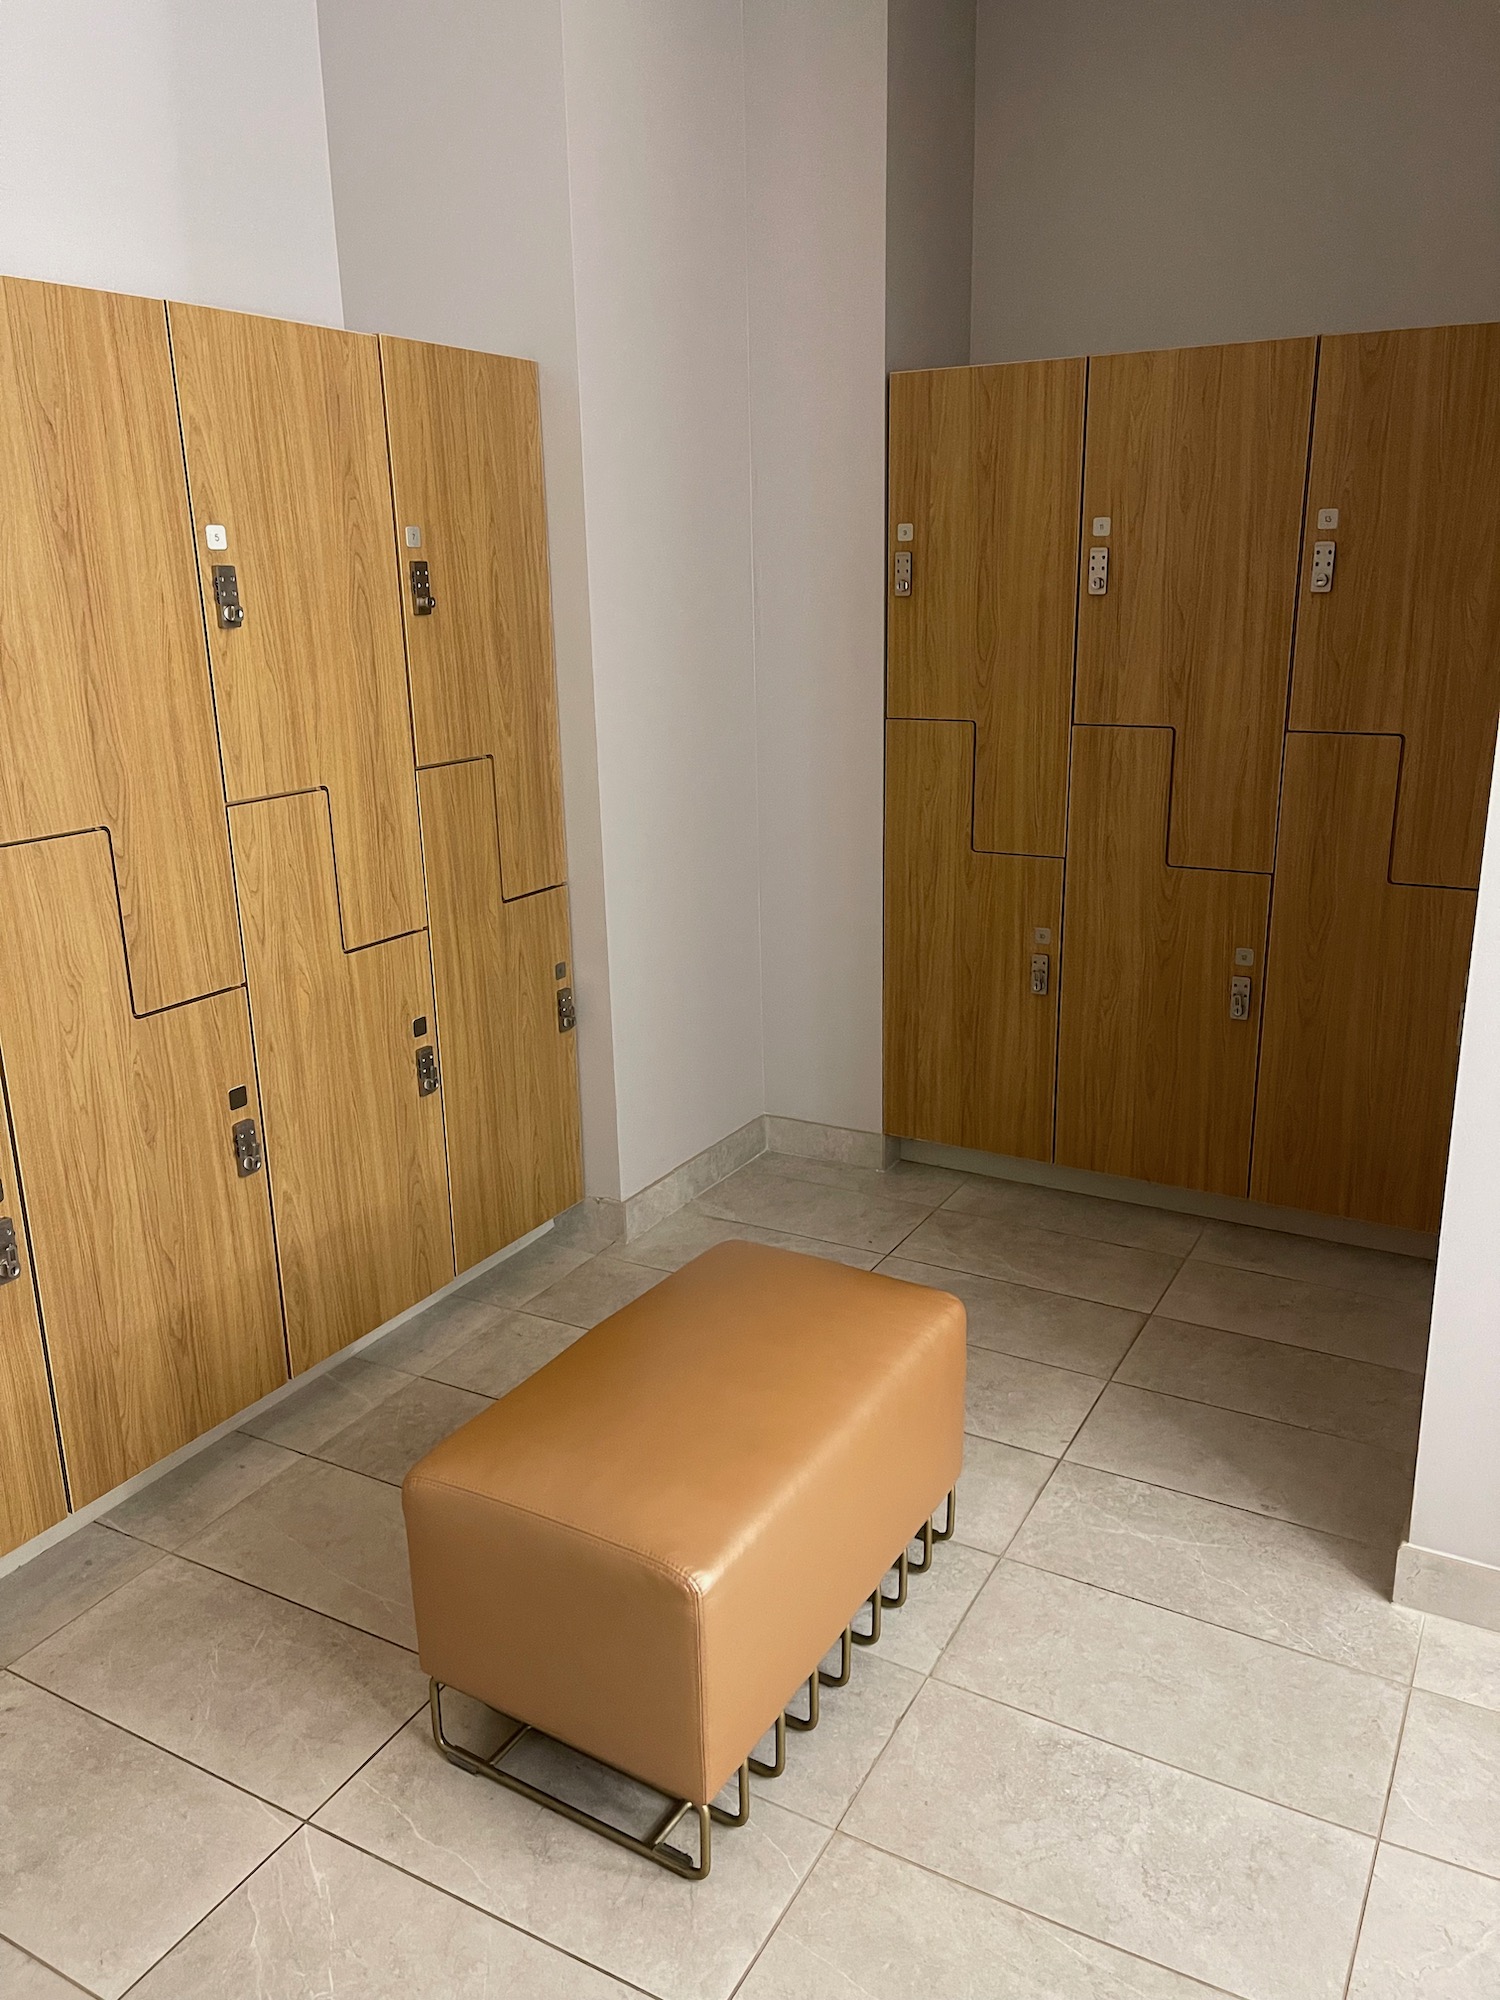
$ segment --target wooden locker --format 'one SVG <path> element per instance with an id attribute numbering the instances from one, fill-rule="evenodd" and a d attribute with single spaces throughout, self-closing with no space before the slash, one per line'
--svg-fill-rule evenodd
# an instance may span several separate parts
<path id="1" fill-rule="evenodd" d="M 354 951 L 342 944 L 328 801 L 321 791 L 232 807 L 231 836 L 242 917 L 291 1363 L 295 1374 L 350 1343 L 451 1280 L 454 1272 L 439 1093 L 419 1095 L 418 1051 L 436 1047 L 427 934 L 423 930 Z"/>
<path id="2" fill-rule="evenodd" d="M 1095 357 L 1090 362 L 1080 581 L 1076 722 L 1171 727 L 1178 736 L 1166 858 L 1176 867 L 1269 872 L 1272 866 L 1316 344 L 1310 339 Z M 1090 592 L 1088 561 L 1099 550 L 1108 552 L 1105 593 Z"/>
<path id="3" fill-rule="evenodd" d="M 582 1199 L 580 1114 L 573 1031 L 561 1031 L 558 991 L 572 982 L 567 890 L 559 887 L 507 902 L 502 895 L 495 775 L 490 758 L 423 769 L 419 781 L 436 1005 L 444 1068 L 444 1111 L 457 1269 L 463 1271 Z"/>
<path id="4" fill-rule="evenodd" d="M 892 717 L 973 720 L 977 729 L 973 841 L 981 852 L 1062 856 L 1064 848 L 1086 363 L 1066 360 L 897 374 L 890 381 L 888 711 Z M 911 559 L 910 595 L 896 593 L 896 561 Z M 902 522 L 912 527 L 911 541 L 897 539 Z"/>
<path id="5" fill-rule="evenodd" d="M 351 950 L 425 925 L 410 720 L 377 340 L 339 330 L 173 304 L 169 313 L 228 796 L 233 803 L 323 788 L 332 817 L 344 942 Z M 226 627 L 216 608 L 214 570 L 232 566 L 244 622 Z M 208 546 L 209 527 L 222 530 L 225 548 Z"/>
<path id="6" fill-rule="evenodd" d="M 500 816 L 500 851 L 504 896 L 512 899 L 563 883 L 566 869 L 538 377 L 535 362 L 381 336 L 380 342 L 397 521 L 417 762 L 424 766 L 485 757 L 492 761 Z M 422 574 L 433 609 L 420 610 Z"/>
<path id="7" fill-rule="evenodd" d="M 32 1267 L 6 1118 L 0 1105 L 0 1557 L 58 1522 L 67 1509 L 42 1341 L 36 1312 Z M 9 1276 L 13 1257 L 16 1276 Z"/>
<path id="8" fill-rule="evenodd" d="M 1056 1037 L 1056 965 L 1061 918 L 1063 863 L 1049 858 L 976 853 L 971 841 L 975 728 L 962 722 L 893 721 L 887 724 L 885 913 L 885 1131 L 895 1135 L 1038 1159 L 1051 1157 Z M 1047 992 L 1032 991 L 1032 963 L 1036 953 L 1049 958 Z"/>
<path id="9" fill-rule="evenodd" d="M 232 1127 L 258 1112 L 245 994 L 241 988 L 141 1018 L 132 1012 L 108 838 L 98 832 L 0 849 L 0 889 L 10 946 L 0 958 L 0 1039 L 72 1500 L 79 1507 L 231 1416 L 287 1378 L 266 1175 L 238 1173 Z M 230 1092 L 247 1092 L 245 1108 L 231 1108 Z"/>
<path id="10" fill-rule="evenodd" d="M 204 650 L 164 309 L 161 302 L 0 277 L 0 509 L 6 548 L 0 584 L 0 845 L 107 826 L 110 833 L 134 1004 L 145 1013 L 242 982 L 212 699 Z"/>
<path id="11" fill-rule="evenodd" d="M 1255 874 L 1180 868 L 1167 861 L 1168 805 L 1173 793 L 1173 734 L 1165 729 L 1083 727 L 1074 730 L 1058 1082 L 1056 1159 L 1069 1166 L 1223 1194 L 1246 1195 L 1249 1176 L 1259 1017 L 1270 877 Z M 1231 1019 L 1231 980 L 1249 977 L 1248 1018 Z M 1238 964 L 1236 952 L 1253 952 L 1253 965 Z"/>
<path id="12" fill-rule="evenodd" d="M 1500 696 L 1500 325 L 1470 325 L 1332 337 L 1322 340 L 1292 698 L 1293 729 L 1397 734 L 1404 738 L 1391 873 L 1397 883 L 1477 887 Z M 1327 593 L 1310 591 L 1313 544 L 1333 542 L 1336 567 Z M 1336 509 L 1337 526 L 1318 526 L 1319 513 Z"/>
<path id="13" fill-rule="evenodd" d="M 1477 898 L 1473 891 L 1392 884 L 1389 878 L 1393 824 L 1402 772 L 1402 744 L 1392 737 L 1294 734 L 1287 738 L 1280 839 L 1274 894 L 1252 1190 L 1260 1201 L 1426 1231 L 1439 1227 L 1456 1074 L 1459 1031 Z"/>

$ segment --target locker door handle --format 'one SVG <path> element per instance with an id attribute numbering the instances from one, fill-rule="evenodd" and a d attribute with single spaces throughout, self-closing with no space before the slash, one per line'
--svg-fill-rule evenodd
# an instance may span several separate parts
<path id="1" fill-rule="evenodd" d="M 0 1217 L 0 1286 L 19 1280 L 21 1273 L 21 1266 L 18 1241 L 13 1220 L 9 1217 Z"/>

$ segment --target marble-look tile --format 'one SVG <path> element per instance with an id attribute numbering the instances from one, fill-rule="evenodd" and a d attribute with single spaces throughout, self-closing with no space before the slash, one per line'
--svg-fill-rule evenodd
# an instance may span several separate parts
<path id="1" fill-rule="evenodd" d="M 752 1792 L 758 1804 L 762 1797 L 827 1827 L 835 1827 L 922 1684 L 923 1676 L 884 1657 L 884 1644 L 872 1650 L 857 1649 L 851 1681 L 843 1688 L 820 1688 L 820 1721 L 814 1732 L 787 1731 L 787 1769 L 776 1779 L 752 1778 Z M 756 1753 L 766 1759 L 774 1755 L 774 1745 L 769 1732 Z M 806 1715 L 806 1691 L 799 1690 L 792 1705 L 795 1713 Z M 734 1784 L 732 1780 L 725 1803 L 734 1806 Z"/>
<path id="2" fill-rule="evenodd" d="M 695 1206 L 705 1213 L 767 1229 L 844 1244 L 853 1248 L 888 1255 L 931 1211 L 930 1205 L 849 1192 L 782 1172 L 757 1175 L 758 1161 L 699 1197 Z"/>
<path id="3" fill-rule="evenodd" d="M 907 1604 L 896 1610 L 886 1609 L 882 1615 L 882 1637 L 874 1650 L 882 1658 L 921 1673 L 930 1673 L 995 1565 L 993 1556 L 955 1540 L 935 1545 L 933 1565 L 928 1572 L 910 1577 Z M 887 1577 L 887 1590 L 895 1589 L 894 1573 Z M 867 1615 L 860 1618 L 861 1629 L 867 1625 Z"/>
<path id="4" fill-rule="evenodd" d="M 499 1320 L 506 1308 L 462 1293 L 453 1293 L 410 1318 L 362 1352 L 364 1357 L 379 1365 L 411 1375 L 432 1374 L 437 1363 Z"/>
<path id="5" fill-rule="evenodd" d="M 11 1671 L 300 1816 L 306 1817 L 424 1705 L 428 1686 L 413 1656 L 398 1647 L 211 1570 L 169 1556 L 16 1662 Z"/>
<path id="6" fill-rule="evenodd" d="M 1500 1877 L 1500 1713 L 1419 1689 L 1411 1697 L 1384 1830 L 1385 1840 L 1484 1874 Z"/>
<path id="7" fill-rule="evenodd" d="M 256 1437 L 236 1432 L 223 1437 L 160 1477 L 103 1517 L 109 1526 L 163 1549 L 175 1549 L 294 1462 L 294 1453 Z"/>
<path id="8" fill-rule="evenodd" d="M 649 1232 L 619 1249 L 618 1256 L 663 1271 L 675 1270 L 717 1244 L 732 1240 L 752 1241 L 806 1255 L 815 1255 L 861 1269 L 872 1269 L 880 1260 L 880 1253 L 750 1225 L 707 1213 L 694 1204 L 662 1222 Z"/>
<path id="9" fill-rule="evenodd" d="M 562 1321 L 542 1318 L 520 1311 L 497 1315 L 484 1327 L 437 1361 L 427 1371 L 432 1381 L 446 1383 L 483 1397 L 498 1398 L 521 1383 L 581 1337 L 581 1330 Z"/>
<path id="10" fill-rule="evenodd" d="M 666 2000 L 726 2000 L 830 1837 L 827 1830 L 760 1797 L 745 1828 L 715 1830 L 712 1876 L 701 1886 L 674 1877 L 547 1810 L 450 1766 L 434 1748 L 424 1719 L 417 1719 L 344 1787 L 317 1817 L 320 1825 L 361 1847 Z M 598 1782 L 580 1795 L 595 1809 L 631 1823 L 640 1789 L 595 1768 Z M 470 1705 L 455 1702 L 452 1726 L 463 1740 L 474 1740 Z M 525 1774 L 558 1790 L 569 1778 L 546 1762 Z"/>
<path id="11" fill-rule="evenodd" d="M 884 1259 L 877 1268 L 884 1274 L 952 1292 L 966 1305 L 969 1344 L 1107 1378 L 1126 1354 L 1144 1322 L 1141 1313 L 956 1270 L 922 1264 L 898 1256 Z"/>
<path id="12" fill-rule="evenodd" d="M 1068 1463 L 1060 1465 L 1008 1550 L 1012 1558 L 1339 1663 L 1402 1681 L 1409 1678 L 1416 1658 L 1422 1620 L 1389 1601 L 1390 1563 L 1385 1552 L 1240 1510 Z"/>
<path id="13" fill-rule="evenodd" d="M 1128 1387 L 1110 1385 L 1067 1452 L 1071 1461 L 1273 1516 L 1304 1526 L 1393 1548 L 1409 1512 L 1412 1482 L 1410 1460 L 1381 1448 Z"/>
<path id="14" fill-rule="evenodd" d="M 1425 1366 L 1428 1312 L 1425 1304 L 1394 1297 L 1374 1298 L 1350 1291 L 1189 1258 L 1156 1307 L 1163 1317 L 1222 1329 L 1421 1374 Z"/>
<path id="15" fill-rule="evenodd" d="M 853 1193 L 920 1206 L 937 1207 L 965 1184 L 965 1175 L 955 1170 L 912 1161 L 898 1160 L 885 1168 L 875 1166 L 772 1152 L 765 1156 L 796 1176 Z"/>
<path id="16" fill-rule="evenodd" d="M 0 1937 L 0 1993 L 8 2000 L 76 2000 L 84 1990 Z"/>
<path id="17" fill-rule="evenodd" d="M 1347 2000 L 1492 2000 L 1500 1990 L 1500 1882 L 1386 1844 L 1379 1850 Z"/>
<path id="18" fill-rule="evenodd" d="M 1421 1410 L 1422 1380 L 1410 1373 L 1290 1345 L 1157 1317 L 1148 1323 L 1118 1371 L 1116 1381 L 1414 1455 Z"/>
<path id="19" fill-rule="evenodd" d="M 1431 1302 L 1435 1264 L 1430 1260 L 1230 1222 L 1208 1221 L 1192 1253 L 1194 1259 L 1298 1280 L 1381 1299 L 1393 1299 L 1427 1308 Z"/>
<path id="20" fill-rule="evenodd" d="M 1430 1615 L 1425 1620 L 1415 1679 L 1417 1687 L 1500 1712 L 1500 1633 Z"/>
<path id="21" fill-rule="evenodd" d="M 529 1300 L 528 1314 L 566 1323 L 585 1331 L 624 1307 L 660 1281 L 661 1271 L 626 1261 L 612 1254 L 599 1254 Z"/>
<path id="22" fill-rule="evenodd" d="M 325 1441 L 317 1450 L 317 1457 L 399 1486 L 409 1468 L 452 1432 L 490 1406 L 490 1398 L 426 1377 L 408 1378 L 400 1389 Z"/>
<path id="23" fill-rule="evenodd" d="M 134 1989 L 131 2000 L 206 2000 L 206 1996 L 256 1996 L 256 2000 L 322 2000 L 322 1996 L 349 1996 L 349 2000 L 468 2000 L 627 2000 L 630 1988 L 316 1828 L 303 1828 L 273 1855 Z"/>
<path id="24" fill-rule="evenodd" d="M 570 1232 L 554 1230 L 469 1282 L 451 1295 L 452 1301 L 510 1308 L 521 1306 L 592 1259 L 595 1249 L 582 1241 L 574 1241 Z"/>
<path id="25" fill-rule="evenodd" d="M 400 1489 L 319 1460 L 301 1459 L 184 1546 L 184 1556 L 413 1650 L 416 1644 Z"/>
<path id="26" fill-rule="evenodd" d="M 250 1419 L 241 1427 L 250 1434 L 298 1452 L 315 1452 L 331 1437 L 407 1385 L 408 1376 L 402 1371 L 351 1356 L 267 1410 Z"/>
<path id="27" fill-rule="evenodd" d="M 105 2000 L 118 1997 L 291 1832 L 296 1823 L 263 1802 L 12 1675 L 0 1674 L 0 1933 Z"/>
<path id="28" fill-rule="evenodd" d="M 1369 1834 L 1379 1831 L 1404 1711 L 1405 1691 L 1398 1685 L 1133 1599 L 1013 1563 L 1002 1562 L 984 1587 L 936 1669 L 938 1678 L 1224 1784 Z"/>
<path id="29" fill-rule="evenodd" d="M 1204 1226 L 1201 1218 L 1192 1215 L 1055 1188 L 977 1176 L 969 1178 L 946 1202 L 948 1208 L 1022 1226 L 1032 1226 L 1182 1257 L 1194 1247 Z"/>
<path id="30" fill-rule="evenodd" d="M 1119 1948 L 1253 2000 L 1339 2000 L 1352 1952 L 1370 1865 L 1371 1840 L 931 1680 L 916 1700 L 846 1818 L 844 1831 Z"/>
<path id="31" fill-rule="evenodd" d="M 1004 1553 L 1054 1469 L 1056 1460 L 970 1435 L 965 1439 L 964 1464 L 957 1491 L 956 1542 L 997 1555 Z"/>
<path id="32" fill-rule="evenodd" d="M 159 1559 L 160 1550 L 96 1522 L 85 1525 L 0 1579 L 0 1666 L 4 1666 Z"/>
<path id="33" fill-rule="evenodd" d="M 1141 1312 L 1152 1311 L 1178 1269 L 1178 1258 L 1028 1225 L 1010 1224 L 944 1207 L 932 1213 L 901 1245 L 906 1260 L 973 1273 Z"/>
<path id="34" fill-rule="evenodd" d="M 969 1433 L 1055 1458 L 1063 1455 L 1106 1385 L 1101 1378 L 1036 1363 L 981 1347 L 969 1351 L 965 1405 L 965 1428 Z"/>
<path id="35" fill-rule="evenodd" d="M 836 1835 L 740 1990 L 738 2000 L 1219 2000 L 1212 1990 L 1171 1970 L 1149 1964 L 847 1837 Z"/>

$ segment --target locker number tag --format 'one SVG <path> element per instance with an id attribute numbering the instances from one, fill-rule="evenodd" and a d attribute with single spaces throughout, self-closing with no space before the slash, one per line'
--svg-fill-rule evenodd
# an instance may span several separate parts
<path id="1" fill-rule="evenodd" d="M 408 548 L 419 548 L 422 544 L 422 535 L 420 526 L 414 525 L 409 525 L 404 528 L 405 543 Z"/>
<path id="2" fill-rule="evenodd" d="M 908 521 L 897 524 L 896 536 L 898 543 L 912 543 L 914 536 L 914 525 Z"/>
<path id="3" fill-rule="evenodd" d="M 211 523 L 205 526 L 205 539 L 207 548 L 212 551 L 223 551 L 227 549 L 227 532 L 224 525 Z"/>
<path id="4" fill-rule="evenodd" d="M 1112 530 L 1112 518 L 1108 516 L 1093 517 L 1092 526 L 1093 536 L 1097 538 L 1108 538 Z"/>

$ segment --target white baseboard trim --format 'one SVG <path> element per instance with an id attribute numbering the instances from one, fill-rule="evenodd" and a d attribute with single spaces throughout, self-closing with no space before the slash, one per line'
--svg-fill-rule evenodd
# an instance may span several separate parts
<path id="1" fill-rule="evenodd" d="M 1500 1633 L 1500 1568 L 1405 1542 L 1398 1553 L 1392 1601 L 1409 1608 Z"/>
<path id="2" fill-rule="evenodd" d="M 1237 1197 L 1217 1195 L 930 1142 L 901 1140 L 901 1158 L 1038 1186 L 1051 1187 L 1356 1246 L 1427 1258 L 1436 1255 L 1437 1235 L 1268 1205 Z"/>
<path id="3" fill-rule="evenodd" d="M 767 1115 L 767 1150 L 798 1157 L 883 1170 L 893 1165 L 900 1156 L 900 1143 L 878 1132 L 835 1126 L 778 1115 Z"/>

